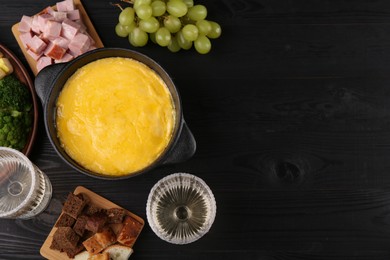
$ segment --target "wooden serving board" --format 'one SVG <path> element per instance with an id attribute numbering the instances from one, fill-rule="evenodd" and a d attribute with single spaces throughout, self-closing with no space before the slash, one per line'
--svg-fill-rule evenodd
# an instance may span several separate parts
<path id="1" fill-rule="evenodd" d="M 74 0 L 75 8 L 79 9 L 81 18 L 83 22 L 87 28 L 87 31 L 91 37 L 92 37 L 95 42 L 95 46 L 96 48 L 100 48 L 104 47 L 104 46 L 91 21 L 85 9 L 80 0 Z M 18 44 L 22 51 L 35 77 L 38 73 L 36 66 L 36 61 L 28 54 L 26 49 L 23 45 L 20 39 L 20 34 L 18 30 L 19 24 L 19 23 L 16 24 L 12 26 L 12 31 L 15 38 L 17 40 Z M 52 6 L 53 9 L 56 10 L 56 6 Z"/>
<path id="2" fill-rule="evenodd" d="M 104 209 L 115 208 L 123 208 L 119 206 L 108 200 L 93 192 L 82 186 L 78 186 L 73 192 L 75 195 L 80 194 L 85 194 L 89 198 L 91 203 Z M 66 260 L 70 259 L 66 254 L 59 251 L 50 249 L 50 246 L 52 242 L 54 234 L 57 228 L 54 225 L 48 236 L 45 241 L 40 250 L 40 254 L 47 259 Z M 137 239 L 143 228 L 145 223 L 143 219 L 131 212 L 125 209 L 127 214 L 142 224 L 142 228 L 138 234 Z M 116 232 L 115 228 L 112 229 Z M 57 219 L 56 223 L 59 220 Z"/>

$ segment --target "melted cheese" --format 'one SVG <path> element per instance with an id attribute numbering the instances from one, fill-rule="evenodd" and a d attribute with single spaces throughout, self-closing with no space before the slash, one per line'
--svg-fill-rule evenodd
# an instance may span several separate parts
<path id="1" fill-rule="evenodd" d="M 175 111 L 171 95 L 167 87 L 163 81 L 155 72 L 145 65 L 132 59 L 116 57 L 101 59 L 90 63 L 79 69 L 69 78 L 59 96 L 57 103 L 57 114 L 56 121 L 58 134 L 61 144 L 70 157 L 87 169 L 100 174 L 119 176 L 135 172 L 148 166 L 154 162 L 167 146 L 172 136 L 175 120 Z"/>

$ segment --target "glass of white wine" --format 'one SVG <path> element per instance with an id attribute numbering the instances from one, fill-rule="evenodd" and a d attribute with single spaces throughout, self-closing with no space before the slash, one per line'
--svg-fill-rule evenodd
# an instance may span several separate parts
<path id="1" fill-rule="evenodd" d="M 148 198 L 146 211 L 148 223 L 157 236 L 166 241 L 175 244 L 187 244 L 196 241 L 208 232 L 214 221 L 216 214 L 216 204 L 214 196 L 211 190 L 203 180 L 193 175 L 186 173 L 174 173 L 158 181 L 151 190 Z"/>
<path id="2" fill-rule="evenodd" d="M 46 175 L 39 169 L 22 153 L 12 148 L 0 147 L 0 218 L 17 219 L 28 219 L 33 217 L 45 210 L 51 200 L 52 192 L 52 187 L 50 181 Z"/>

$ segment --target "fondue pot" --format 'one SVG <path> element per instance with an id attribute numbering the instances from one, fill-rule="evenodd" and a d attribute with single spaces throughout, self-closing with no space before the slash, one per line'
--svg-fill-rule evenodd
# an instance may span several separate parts
<path id="1" fill-rule="evenodd" d="M 131 177 L 149 171 L 154 168 L 162 165 L 182 162 L 188 159 L 195 153 L 196 147 L 196 142 L 184 119 L 182 109 L 181 100 L 178 92 L 171 78 L 162 67 L 150 58 L 140 53 L 128 49 L 112 48 L 99 48 L 91 51 L 82 55 L 67 63 L 62 63 L 50 65 L 40 71 L 35 80 L 35 88 L 43 106 L 43 114 L 45 128 L 51 143 L 58 154 L 64 161 L 77 171 L 90 176 L 103 179 L 122 179 Z M 96 60 L 110 57 L 122 57 L 134 59 L 148 66 L 160 76 L 167 86 L 171 94 L 175 108 L 176 120 L 171 140 L 165 149 L 161 154 L 152 164 L 141 170 L 136 172 L 132 172 L 126 175 L 116 176 L 105 175 L 96 173 L 84 168 L 71 158 L 61 146 L 60 141 L 57 136 L 56 121 L 56 105 L 57 99 L 63 87 L 68 79 L 80 68 L 87 64 Z"/>

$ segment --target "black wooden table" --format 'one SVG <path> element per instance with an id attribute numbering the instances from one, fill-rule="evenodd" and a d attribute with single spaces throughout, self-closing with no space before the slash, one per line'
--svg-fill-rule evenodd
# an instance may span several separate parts
<path id="1" fill-rule="evenodd" d="M 193 50 L 174 53 L 152 44 L 137 50 L 151 57 L 161 64 L 173 78 L 182 97 L 185 118 L 197 141 L 197 153 L 185 163 L 162 167 L 145 174 L 122 181 L 104 181 L 81 175 L 65 164 L 55 153 L 48 140 L 41 117 L 38 134 L 30 159 L 49 176 L 54 188 L 53 199 L 47 211 L 33 220 L 0 220 L 0 259 L 40 259 L 39 249 L 57 217 L 67 193 L 81 184 L 146 219 L 146 202 L 150 189 L 158 180 L 171 173 L 186 172 L 194 174 L 203 179 L 213 191 L 217 202 L 217 216 L 209 233 L 195 243 L 180 246 L 167 243 L 157 237 L 147 224 L 135 246 L 134 259 L 390 259 L 390 2 L 385 0 L 370 1 L 326 0 L 299 1 L 239 0 L 194 1 L 207 5 L 210 19 L 219 22 L 223 29 L 222 38 L 213 41 L 213 50 L 207 55 L 199 55 Z M 10 48 L 28 66 L 11 32 L 11 26 L 19 20 L 23 14 L 32 15 L 56 1 L 32 0 L 2 0 L 0 6 L 0 42 Z M 105 46 L 131 48 L 127 40 L 116 37 L 114 30 L 119 10 L 109 4 L 110 0 L 83 0 L 84 5 Z"/>

